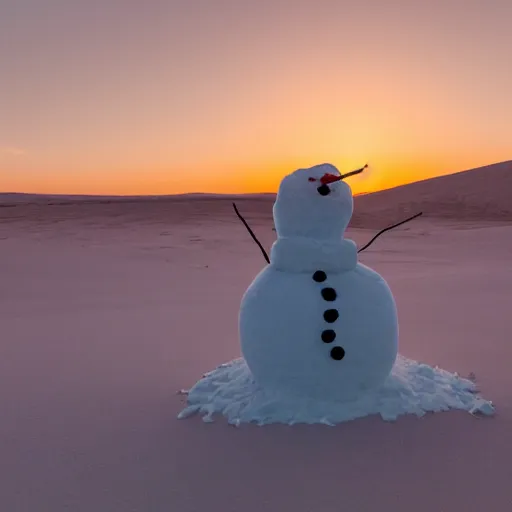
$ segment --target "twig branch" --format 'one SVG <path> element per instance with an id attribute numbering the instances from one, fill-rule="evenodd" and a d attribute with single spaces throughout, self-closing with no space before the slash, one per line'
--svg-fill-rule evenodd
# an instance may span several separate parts
<path id="1" fill-rule="evenodd" d="M 268 265 L 269 263 L 270 265 L 270 260 L 265 250 L 247 223 L 238 210 L 235 203 L 232 203 L 235 212 L 244 225 L 251 236 L 260 249 Z"/>
<path id="2" fill-rule="evenodd" d="M 348 177 L 362 173 L 368 166 L 368 164 L 365 164 L 365 166 L 361 168 L 347 173 L 342 175 L 341 178 L 342 180 Z"/>
<path id="3" fill-rule="evenodd" d="M 369 247 L 379 236 L 385 232 L 397 227 L 418 217 L 422 215 L 423 212 L 421 212 L 417 214 L 398 223 L 388 227 L 382 230 L 375 235 L 368 243 L 358 250 L 358 254 L 359 253 L 363 251 Z"/>

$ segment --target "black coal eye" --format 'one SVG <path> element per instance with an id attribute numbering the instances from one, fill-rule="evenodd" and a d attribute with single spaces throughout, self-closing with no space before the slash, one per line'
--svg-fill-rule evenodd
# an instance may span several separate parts
<path id="1" fill-rule="evenodd" d="M 329 187 L 325 184 L 324 184 L 317 188 L 317 190 L 320 195 L 324 196 L 328 195 L 331 191 Z"/>

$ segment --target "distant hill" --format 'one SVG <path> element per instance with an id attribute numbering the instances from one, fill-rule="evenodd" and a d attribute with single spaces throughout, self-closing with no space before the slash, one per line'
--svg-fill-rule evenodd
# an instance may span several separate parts
<path id="1" fill-rule="evenodd" d="M 46 194 L 11 193 L 0 193 L 0 206 L 10 206 L 32 204 L 61 205 L 83 203 L 96 203 L 101 204 L 119 202 L 119 203 L 176 200 L 188 200 L 193 199 L 202 200 L 246 198 L 245 197 L 257 199 L 262 198 L 274 197 L 276 194 L 240 194 L 236 195 L 201 193 L 189 193 L 170 195 L 144 195 L 140 196 L 134 195 L 117 196 L 99 195 L 80 195 Z"/>
<path id="2" fill-rule="evenodd" d="M 384 219 L 380 224 L 392 222 L 422 210 L 427 217 L 475 221 L 512 221 L 512 161 L 509 161 L 429 179 L 374 193 L 356 196 L 352 226 L 375 224 L 371 219 Z"/>

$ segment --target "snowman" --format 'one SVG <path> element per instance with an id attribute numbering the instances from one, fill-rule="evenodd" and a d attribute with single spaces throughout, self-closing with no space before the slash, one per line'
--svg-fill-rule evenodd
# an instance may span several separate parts
<path id="1" fill-rule="evenodd" d="M 363 394 L 380 387 L 389 375 L 397 357 L 398 345 L 398 327 L 396 305 L 390 289 L 384 279 L 372 269 L 358 262 L 356 243 L 343 237 L 353 212 L 352 188 L 343 180 L 354 172 L 342 176 L 333 165 L 323 164 L 306 169 L 300 169 L 282 179 L 273 209 L 277 239 L 271 248 L 270 263 L 256 277 L 243 296 L 239 314 L 239 331 L 242 354 L 256 382 L 262 389 L 283 395 L 323 401 L 343 401 L 356 399 Z"/>
<path id="2" fill-rule="evenodd" d="M 268 264 L 253 281 L 243 296 L 239 314 L 239 332 L 243 357 L 222 364 L 204 375 L 188 390 L 181 390 L 188 402 L 178 416 L 180 420 L 199 413 L 205 422 L 211 422 L 215 413 L 223 414 L 233 426 L 252 421 L 260 425 L 272 423 L 317 423 L 331 425 L 378 413 L 384 420 L 391 421 L 404 414 L 422 416 L 427 412 L 461 409 L 473 414 L 494 415 L 493 403 L 479 396 L 474 382 L 441 369 L 407 359 L 398 354 L 398 326 L 395 302 L 388 286 L 380 275 L 357 261 L 358 252 L 365 250 L 380 234 L 418 217 L 421 213 L 381 231 L 358 251 L 353 241 L 343 238 L 354 208 L 351 190 L 344 179 L 364 169 L 341 175 L 333 165 L 324 164 L 307 169 L 297 170 L 282 180 L 273 210 L 277 239 L 272 247 L 270 259 L 250 228 L 233 204 L 235 211 L 261 250 Z"/>

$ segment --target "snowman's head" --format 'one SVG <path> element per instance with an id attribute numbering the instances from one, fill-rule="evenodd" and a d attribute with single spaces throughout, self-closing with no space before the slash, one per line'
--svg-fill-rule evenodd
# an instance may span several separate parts
<path id="1" fill-rule="evenodd" d="M 282 180 L 273 209 L 274 221 L 278 236 L 285 237 L 305 237 L 320 240 L 329 240 L 340 239 L 349 223 L 353 210 L 353 200 L 351 188 L 343 179 L 337 168 L 330 164 L 322 164 L 306 169 L 300 169 L 287 176 Z"/>

